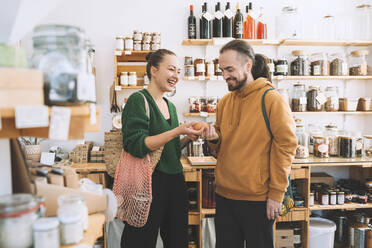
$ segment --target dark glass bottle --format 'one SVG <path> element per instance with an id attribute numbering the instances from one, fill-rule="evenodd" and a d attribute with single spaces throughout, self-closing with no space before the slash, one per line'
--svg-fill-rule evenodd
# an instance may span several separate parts
<path id="1" fill-rule="evenodd" d="M 211 21 L 212 17 L 210 13 L 208 13 L 207 8 L 207 3 L 204 3 L 203 8 L 202 15 L 200 21 L 200 38 L 203 39 L 210 39 L 211 37 Z"/>
<path id="2" fill-rule="evenodd" d="M 193 13 L 193 5 L 190 5 L 190 14 L 188 18 L 188 39 L 196 39 L 196 19 Z"/>
<path id="3" fill-rule="evenodd" d="M 220 2 L 218 2 L 215 8 L 215 16 L 213 22 L 213 37 L 222 37 L 222 27 L 223 15 L 220 10 Z"/>
<path id="4" fill-rule="evenodd" d="M 232 20 L 233 14 L 230 8 L 230 2 L 227 2 L 225 12 L 223 19 L 223 37 L 233 37 L 232 28 L 232 24 L 233 18 Z"/>
<path id="5" fill-rule="evenodd" d="M 236 13 L 234 17 L 233 23 L 234 38 L 243 38 L 243 26 L 244 18 L 240 10 L 239 3 L 237 3 L 237 5 L 236 9 L 237 9 Z"/>

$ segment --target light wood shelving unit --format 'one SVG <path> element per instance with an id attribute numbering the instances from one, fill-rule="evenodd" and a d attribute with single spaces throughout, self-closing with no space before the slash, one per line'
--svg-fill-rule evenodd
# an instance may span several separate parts
<path id="1" fill-rule="evenodd" d="M 277 81 L 286 80 L 310 80 L 308 81 L 315 80 L 372 80 L 372 76 L 275 76 L 274 75 L 273 80 Z"/>

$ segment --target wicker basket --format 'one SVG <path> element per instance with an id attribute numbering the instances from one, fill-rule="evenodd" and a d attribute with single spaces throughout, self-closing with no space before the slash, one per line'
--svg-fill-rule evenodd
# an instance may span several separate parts
<path id="1" fill-rule="evenodd" d="M 122 134 L 120 130 L 119 131 L 115 131 L 105 132 L 104 141 L 104 154 L 105 164 L 107 168 L 107 172 L 111 177 L 115 177 L 115 173 L 117 164 L 120 158 L 121 153 L 122 149 Z"/>
<path id="2" fill-rule="evenodd" d="M 26 160 L 31 160 L 35 162 L 40 162 L 41 154 L 41 149 L 40 145 L 25 145 L 25 156 Z"/>

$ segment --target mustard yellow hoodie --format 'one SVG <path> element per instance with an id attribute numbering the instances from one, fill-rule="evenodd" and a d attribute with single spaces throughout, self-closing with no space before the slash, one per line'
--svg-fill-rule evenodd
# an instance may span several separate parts
<path id="1" fill-rule="evenodd" d="M 295 135 L 295 124 L 288 105 L 277 91 L 269 91 L 265 98 L 266 110 L 274 138 L 269 159 L 270 135 L 266 127 L 261 108 L 261 100 L 265 90 L 274 86 L 264 78 L 259 78 L 239 92 L 232 92 L 223 97 L 218 104 L 215 127 L 220 138 L 217 144 L 209 143 L 210 149 L 217 151 L 216 182 L 216 193 L 228 199 L 255 201 L 264 201 L 268 198 L 281 202 L 288 185 L 288 177 L 297 145 L 297 139 Z"/>

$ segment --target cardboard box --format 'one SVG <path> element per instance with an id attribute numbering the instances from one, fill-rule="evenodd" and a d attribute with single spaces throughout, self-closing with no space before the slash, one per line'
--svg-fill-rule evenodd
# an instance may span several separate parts
<path id="1" fill-rule="evenodd" d="M 7 68 L 0 68 L 0 108 L 13 108 L 20 105 L 44 105 L 43 82 L 43 77 L 41 72 L 37 70 L 31 69 Z"/>
<path id="2" fill-rule="evenodd" d="M 48 180 L 50 184 L 58 185 L 63 186 L 64 186 L 64 177 L 62 175 L 58 175 L 49 173 L 48 176 Z"/>
<path id="3" fill-rule="evenodd" d="M 322 172 L 313 172 L 315 173 L 311 173 L 310 183 L 324 183 L 329 185 L 332 186 L 334 185 L 334 182 L 333 177 L 326 173 Z"/>

